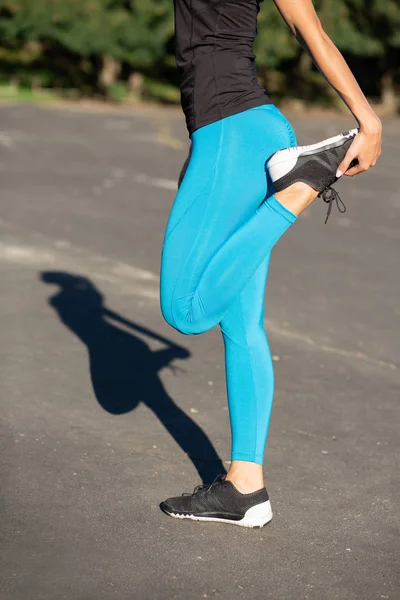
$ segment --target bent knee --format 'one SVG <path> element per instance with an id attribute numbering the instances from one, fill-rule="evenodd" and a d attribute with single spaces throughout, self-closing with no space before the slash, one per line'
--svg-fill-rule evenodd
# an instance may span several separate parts
<path id="1" fill-rule="evenodd" d="M 182 334 L 187 335 L 197 335 L 203 333 L 208 330 L 201 323 L 197 323 L 192 321 L 185 320 L 184 318 L 180 318 L 173 315 L 171 311 L 162 312 L 163 316 L 166 322 L 174 329 Z"/>
<path id="2" fill-rule="evenodd" d="M 196 314 L 197 311 L 193 311 L 193 294 L 183 297 L 177 299 L 161 294 L 160 301 L 161 311 L 164 318 L 167 323 L 176 330 L 185 335 L 197 335 L 208 331 L 213 325 L 210 326 L 206 321 L 203 314 Z"/>

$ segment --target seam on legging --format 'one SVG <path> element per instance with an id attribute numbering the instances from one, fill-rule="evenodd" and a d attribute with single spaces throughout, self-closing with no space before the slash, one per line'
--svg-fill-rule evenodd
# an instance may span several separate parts
<path id="1" fill-rule="evenodd" d="M 258 431 L 258 403 L 253 374 L 254 373 L 254 369 L 251 351 L 251 349 L 248 338 L 246 326 L 245 327 L 244 310 L 242 305 L 243 297 L 242 292 L 239 297 L 240 308 L 240 312 L 242 319 L 245 336 L 246 341 L 247 351 L 249 358 L 250 363 L 252 380 L 253 392 L 254 397 L 256 406 L 255 410 L 256 414 L 255 440 L 254 444 L 253 455 L 256 456 L 257 443 Z"/>
<path id="2" fill-rule="evenodd" d="M 168 235 L 165 238 L 164 243 L 167 241 L 176 228 L 181 222 L 185 217 L 187 213 L 193 206 L 198 199 L 206 188 L 210 180 L 214 174 L 216 169 L 216 166 L 214 165 L 206 181 L 203 186 L 189 206 L 185 211 L 184 213 L 178 221 L 170 231 L 168 231 Z"/>
<path id="3" fill-rule="evenodd" d="M 297 145 L 297 141 L 295 133 L 293 128 L 290 122 L 284 114 L 274 105 L 273 105 L 276 110 L 274 111 L 279 120 L 285 125 L 285 128 L 289 136 L 289 140 L 292 147 L 293 146 Z"/>
<path id="4" fill-rule="evenodd" d="M 248 345 L 250 362 L 251 366 L 252 378 L 256 408 L 255 436 L 254 447 L 253 452 L 255 457 L 257 453 L 258 441 L 258 435 L 259 427 L 258 429 L 259 419 L 259 405 L 258 394 L 257 392 L 253 374 L 254 374 L 254 368 L 252 354 L 252 349 L 249 343 Z M 246 333 L 246 340 L 247 338 L 247 331 Z"/>
<path id="5" fill-rule="evenodd" d="M 279 111 L 279 115 L 282 119 L 284 122 L 289 135 L 289 139 L 291 144 L 291 146 L 295 146 L 297 143 L 295 133 L 292 126 L 289 121 L 285 116 L 284 114 Z"/>
<path id="6" fill-rule="evenodd" d="M 241 344 L 236 341 L 226 333 L 221 325 L 221 322 L 219 323 L 220 325 L 221 331 L 225 337 L 229 339 L 233 344 L 240 348 L 245 349 L 247 347 Z M 223 320 L 224 317 L 223 317 L 221 321 Z M 229 311 L 229 308 L 228 309 Z"/>
<path id="7" fill-rule="evenodd" d="M 175 326 L 177 329 L 177 325 L 173 309 L 175 291 L 181 278 L 182 273 L 187 263 L 190 259 L 194 251 L 196 246 L 196 242 L 201 232 L 201 229 L 204 223 L 205 215 L 199 227 L 198 234 L 195 239 L 192 246 L 192 250 L 189 254 L 186 260 L 183 264 L 180 271 L 179 275 L 176 280 L 174 288 L 171 294 L 171 300 L 170 313 Z M 224 135 L 224 124 L 223 119 L 217 122 L 220 123 L 220 129 L 219 142 L 217 154 L 215 162 L 215 166 L 213 170 L 214 176 L 208 197 L 207 202 L 207 206 L 214 188 L 217 177 L 218 171 L 219 161 L 221 154 L 222 144 Z M 204 212 L 206 213 L 206 209 Z"/>

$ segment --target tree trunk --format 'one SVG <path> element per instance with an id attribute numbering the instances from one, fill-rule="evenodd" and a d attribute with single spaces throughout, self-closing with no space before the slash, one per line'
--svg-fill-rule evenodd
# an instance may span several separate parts
<path id="1" fill-rule="evenodd" d="M 98 80 L 100 87 L 104 88 L 108 88 L 117 81 L 119 74 L 121 70 L 121 63 L 109 55 L 101 55 L 101 68 L 99 74 Z"/>
<path id="2" fill-rule="evenodd" d="M 382 76 L 381 81 L 382 107 L 383 112 L 388 115 L 395 115 L 397 111 L 397 103 L 398 103 L 396 95 L 393 72 L 389 70 Z"/>
<path id="3" fill-rule="evenodd" d="M 301 76 L 303 76 L 310 72 L 312 68 L 313 64 L 312 58 L 311 57 L 306 51 L 302 50 L 300 52 L 298 64 L 298 71 Z"/>
<path id="4" fill-rule="evenodd" d="M 139 97 L 142 96 L 144 84 L 144 75 L 138 72 L 134 72 L 129 76 L 128 81 L 128 86 L 131 92 Z"/>

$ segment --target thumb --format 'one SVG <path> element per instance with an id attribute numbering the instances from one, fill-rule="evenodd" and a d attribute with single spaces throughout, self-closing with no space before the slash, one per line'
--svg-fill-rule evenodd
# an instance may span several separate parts
<path id="1" fill-rule="evenodd" d="M 348 170 L 350 165 L 356 157 L 356 153 L 350 147 L 344 158 L 340 164 L 338 168 L 336 173 L 336 177 L 339 178 Z"/>

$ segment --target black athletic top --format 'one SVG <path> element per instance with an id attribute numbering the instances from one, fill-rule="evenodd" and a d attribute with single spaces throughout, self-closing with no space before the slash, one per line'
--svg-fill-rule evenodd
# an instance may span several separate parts
<path id="1" fill-rule="evenodd" d="M 181 78 L 180 86 L 182 107 L 185 114 L 187 127 L 190 135 L 198 128 L 247 109 L 270 103 L 266 91 L 258 84 L 256 76 L 255 57 L 253 50 L 254 39 L 257 34 L 257 16 L 261 0 L 174 0 L 175 18 L 176 62 Z"/>

